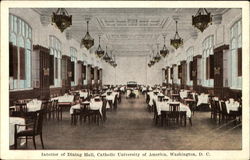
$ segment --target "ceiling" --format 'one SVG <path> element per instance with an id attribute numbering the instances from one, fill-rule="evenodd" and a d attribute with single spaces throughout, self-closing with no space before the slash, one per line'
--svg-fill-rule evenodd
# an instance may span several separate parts
<path id="1" fill-rule="evenodd" d="M 192 25 L 192 15 L 195 15 L 198 9 L 196 8 L 125 8 L 66 8 L 69 14 L 72 15 L 72 26 L 68 29 L 65 32 L 73 38 L 80 42 L 80 41 L 86 32 L 86 17 L 90 17 L 89 31 L 91 36 L 95 39 L 95 45 L 92 50 L 98 47 L 98 35 L 101 35 L 101 45 L 104 50 L 107 44 L 108 48 L 113 50 L 113 54 L 120 55 L 143 55 L 151 53 L 152 49 L 156 50 L 156 44 L 159 43 L 159 49 L 161 49 L 163 44 L 163 35 L 166 35 L 166 42 L 167 46 L 171 51 L 170 42 L 170 38 L 173 38 L 175 33 L 175 20 L 178 20 L 178 30 L 179 34 L 184 40 L 184 42 L 190 38 L 192 33 L 196 31 Z M 50 18 L 53 12 L 57 10 L 56 8 L 34 8 L 35 11 L 41 15 L 41 20 L 42 24 L 49 25 L 50 24 Z M 213 15 L 222 14 L 227 10 L 222 8 L 209 8 L 208 11 Z"/>

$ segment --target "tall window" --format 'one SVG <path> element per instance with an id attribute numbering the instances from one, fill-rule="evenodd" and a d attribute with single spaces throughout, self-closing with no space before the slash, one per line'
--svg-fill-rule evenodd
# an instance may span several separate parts
<path id="1" fill-rule="evenodd" d="M 193 85 L 193 81 L 191 80 L 190 79 L 190 63 L 193 59 L 194 49 L 195 48 L 191 47 L 186 51 L 187 57 L 187 85 L 192 86 Z"/>
<path id="2" fill-rule="evenodd" d="M 32 40 L 32 29 L 27 22 L 26 22 L 19 17 L 18 17 L 14 15 L 10 14 L 9 19 L 9 35 L 10 49 L 9 47 L 10 53 L 9 52 L 10 60 L 10 71 L 9 86 L 10 90 L 27 89 L 32 87 L 31 78 L 31 62 Z"/>
<path id="3" fill-rule="evenodd" d="M 75 86 L 77 84 L 76 81 L 76 71 L 77 57 L 77 50 L 75 48 L 71 47 L 70 48 L 71 62 L 71 70 L 72 74 L 71 77 L 71 86 Z"/>
<path id="4" fill-rule="evenodd" d="M 52 63 L 54 70 L 53 69 L 54 75 L 54 86 L 57 87 L 61 87 L 62 83 L 61 85 L 61 61 L 62 57 L 61 44 L 60 40 L 54 36 L 49 36 L 50 53 L 50 54 L 53 58 L 53 63 Z"/>
<path id="5" fill-rule="evenodd" d="M 233 88 L 237 89 L 241 89 L 242 81 L 242 76 L 239 69 L 241 68 L 241 56 L 239 56 L 239 48 L 242 48 L 242 22 L 243 21 L 239 20 L 231 27 L 230 32 L 230 59 L 231 63 L 229 63 L 231 69 L 231 73 L 229 78 L 230 80 L 230 87 Z"/>
<path id="6" fill-rule="evenodd" d="M 208 68 L 209 70 L 208 66 L 209 60 L 208 61 L 209 55 L 213 55 L 214 38 L 213 36 L 209 36 L 203 41 L 202 46 L 202 60 L 201 64 L 202 62 L 201 81 L 202 85 L 208 87 L 213 87 L 214 83 L 214 80 L 213 79 L 209 79 L 208 72 Z"/>

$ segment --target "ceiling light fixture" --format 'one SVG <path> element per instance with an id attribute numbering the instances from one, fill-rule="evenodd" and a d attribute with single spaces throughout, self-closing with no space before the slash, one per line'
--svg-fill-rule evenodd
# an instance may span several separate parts
<path id="1" fill-rule="evenodd" d="M 97 57 L 101 58 L 102 57 L 103 57 L 105 53 L 103 49 L 101 48 L 100 41 L 100 37 L 101 37 L 99 34 L 99 44 L 97 49 L 95 53 L 96 53 Z"/>
<path id="2" fill-rule="evenodd" d="M 64 8 L 58 8 L 56 12 L 57 13 L 53 12 L 52 18 L 51 16 L 52 20 L 51 18 L 52 22 L 52 24 L 54 24 L 58 27 L 61 32 L 65 31 L 64 30 L 72 25 L 72 15 L 69 15 L 66 9 Z"/>
<path id="3" fill-rule="evenodd" d="M 169 50 L 167 48 L 165 44 L 165 40 L 166 36 L 164 36 L 164 45 L 162 50 L 160 50 L 160 55 L 165 58 L 169 53 Z"/>
<path id="4" fill-rule="evenodd" d="M 180 48 L 179 47 L 183 45 L 183 40 L 179 35 L 177 28 L 177 23 L 178 23 L 176 20 L 176 32 L 174 37 L 175 38 L 170 40 L 170 44 L 176 49 Z"/>
<path id="5" fill-rule="evenodd" d="M 161 59 L 161 57 L 159 53 L 159 43 L 157 43 L 157 52 L 155 57 L 154 58 L 155 62 L 159 62 Z"/>
<path id="6" fill-rule="evenodd" d="M 84 46 L 85 46 L 86 49 L 90 49 L 94 44 L 94 40 L 90 35 L 88 29 L 89 20 L 87 20 L 87 32 L 85 36 L 81 41 L 81 47 Z"/>
<path id="7" fill-rule="evenodd" d="M 111 59 L 108 54 L 107 49 L 107 45 L 106 47 L 106 51 L 104 56 L 103 57 L 104 61 L 108 63 L 110 60 Z"/>
<path id="8" fill-rule="evenodd" d="M 211 13 L 207 12 L 208 11 L 204 8 L 200 8 L 194 17 L 193 15 L 192 18 L 192 25 L 199 29 L 202 33 L 209 25 L 210 24 L 212 24 L 212 18 Z"/>

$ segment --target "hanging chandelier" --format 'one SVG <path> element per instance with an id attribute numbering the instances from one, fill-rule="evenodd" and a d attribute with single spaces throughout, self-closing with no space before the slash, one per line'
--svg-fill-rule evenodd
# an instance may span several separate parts
<path id="1" fill-rule="evenodd" d="M 115 57 L 114 55 L 114 60 L 112 61 L 114 61 L 112 65 L 114 68 L 117 67 L 117 63 L 116 62 Z"/>
<path id="2" fill-rule="evenodd" d="M 174 37 L 175 38 L 170 40 L 170 44 L 176 49 L 180 48 L 179 47 L 183 45 L 183 40 L 179 35 L 177 28 L 177 23 L 178 23 L 176 20 L 176 32 Z"/>
<path id="3" fill-rule="evenodd" d="M 207 28 L 209 24 L 212 24 L 212 17 L 210 13 L 209 14 L 205 8 L 200 8 L 194 17 L 193 15 L 192 18 L 192 25 L 199 29 L 202 32 Z"/>
<path id="4" fill-rule="evenodd" d="M 148 67 L 151 67 L 152 66 L 151 59 L 151 55 L 149 55 L 149 58 Z"/>
<path id="5" fill-rule="evenodd" d="M 111 59 L 108 55 L 107 50 L 107 45 L 106 47 L 106 51 L 104 56 L 103 57 L 104 61 L 108 63 Z"/>
<path id="6" fill-rule="evenodd" d="M 112 49 L 110 54 L 111 56 L 110 57 L 109 64 L 112 65 L 115 63 L 115 62 L 112 55 Z"/>
<path id="7" fill-rule="evenodd" d="M 87 32 L 85 36 L 81 41 L 81 46 L 85 46 L 87 49 L 91 48 L 94 44 L 94 40 L 90 35 L 88 29 L 89 20 L 87 20 Z"/>
<path id="8" fill-rule="evenodd" d="M 62 32 L 68 27 L 72 25 L 72 15 L 69 15 L 66 9 L 64 8 L 58 8 L 56 12 L 57 13 L 53 12 L 52 18 L 51 16 L 52 20 L 52 24 L 54 23 L 59 29 Z"/>
<path id="9" fill-rule="evenodd" d="M 105 52 L 104 51 L 101 47 L 100 42 L 100 35 L 99 37 L 99 44 L 97 50 L 96 49 L 95 54 L 98 55 L 96 56 L 100 58 L 104 56 Z"/>
<path id="10" fill-rule="evenodd" d="M 154 50 L 152 50 L 152 59 L 150 61 L 151 66 L 153 66 L 155 64 L 154 55 Z"/>
<path id="11" fill-rule="evenodd" d="M 162 50 L 160 50 L 160 55 L 165 58 L 167 56 L 169 52 L 169 51 L 166 46 L 165 43 L 165 39 L 166 37 L 164 35 L 164 45 Z"/>
<path id="12" fill-rule="evenodd" d="M 159 44 L 157 44 L 157 52 L 155 57 L 154 58 L 155 62 L 159 62 L 161 59 L 161 57 L 159 53 Z"/>

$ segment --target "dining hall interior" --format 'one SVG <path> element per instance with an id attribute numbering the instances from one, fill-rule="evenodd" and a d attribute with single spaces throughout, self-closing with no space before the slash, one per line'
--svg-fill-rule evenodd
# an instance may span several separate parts
<path id="1" fill-rule="evenodd" d="M 242 106 L 242 95 L 242 9 L 238 8 L 81 8 L 9 8 L 9 15 L 9 149 L 14 150 L 149 150 L 242 150 Z"/>

